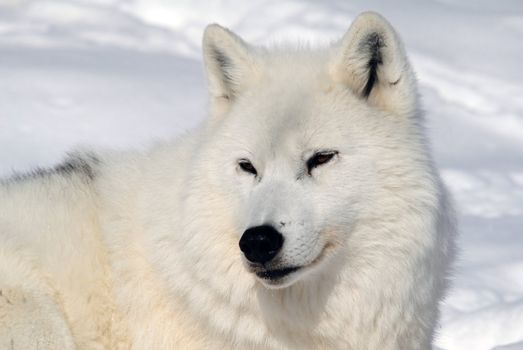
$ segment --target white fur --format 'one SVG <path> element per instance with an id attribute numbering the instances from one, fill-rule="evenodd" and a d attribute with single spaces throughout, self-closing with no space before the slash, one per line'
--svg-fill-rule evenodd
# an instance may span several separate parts
<path id="1" fill-rule="evenodd" d="M 211 96 L 211 117 L 203 126 L 171 144 L 159 145 L 142 154 L 134 153 L 75 156 L 72 169 L 9 181 L 0 189 L 0 347 L 19 349 L 323 349 L 429 349 L 438 317 L 438 305 L 446 286 L 447 271 L 453 255 L 454 220 L 448 197 L 429 156 L 417 102 L 416 82 L 401 43 L 391 26 L 377 13 L 360 14 L 342 40 L 325 51 L 253 48 L 224 28 L 212 24 L 206 31 L 203 45 Z M 277 282 L 255 277 L 237 244 L 245 228 L 270 223 L 281 231 L 286 241 L 273 266 L 300 266 L 304 268 Z M 379 37 L 380 63 L 376 81 L 368 97 L 362 96 L 368 77 L 368 62 L 373 40 Z M 331 161 L 307 173 L 305 162 L 314 152 L 326 149 L 339 152 Z M 247 157 L 257 169 L 258 177 L 242 172 L 236 161 Z"/>

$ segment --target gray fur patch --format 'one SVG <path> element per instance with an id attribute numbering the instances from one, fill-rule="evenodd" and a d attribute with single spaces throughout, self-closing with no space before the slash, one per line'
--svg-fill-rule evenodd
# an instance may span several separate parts
<path id="1" fill-rule="evenodd" d="M 100 160 L 92 153 L 84 153 L 80 154 L 74 153 L 68 156 L 63 162 L 52 168 L 38 168 L 26 173 L 16 173 L 6 179 L 0 179 L 0 184 L 8 184 L 28 180 L 47 177 L 55 175 L 66 177 L 78 175 L 87 180 L 92 181 L 95 179 L 97 166 L 100 164 Z"/>

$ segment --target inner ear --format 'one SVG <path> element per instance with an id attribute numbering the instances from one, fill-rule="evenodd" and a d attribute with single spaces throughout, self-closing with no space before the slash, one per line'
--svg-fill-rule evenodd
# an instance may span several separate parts
<path id="1" fill-rule="evenodd" d="M 238 85 L 233 76 L 234 65 L 231 59 L 221 50 L 218 47 L 211 45 L 209 49 L 209 54 L 211 57 L 210 59 L 214 60 L 219 69 L 216 70 L 216 74 L 220 76 L 216 78 L 219 79 L 223 85 L 221 89 L 222 95 L 216 97 L 221 97 L 225 98 L 230 99 L 238 93 L 236 84 Z"/>
<path id="2" fill-rule="evenodd" d="M 382 39 L 378 33 L 372 33 L 368 35 L 367 39 L 362 41 L 360 50 L 368 57 L 367 70 L 368 68 L 367 80 L 361 93 L 362 97 L 368 98 L 373 88 L 378 81 L 378 70 L 380 65 L 383 64 L 381 50 L 384 44 Z"/>

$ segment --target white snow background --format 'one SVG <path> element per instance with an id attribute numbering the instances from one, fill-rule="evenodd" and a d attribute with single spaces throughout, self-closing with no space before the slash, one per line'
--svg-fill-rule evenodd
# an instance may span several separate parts
<path id="1" fill-rule="evenodd" d="M 201 35 L 206 24 L 216 22 L 231 28 L 251 43 L 264 44 L 285 41 L 324 45 L 342 36 L 358 12 L 375 9 L 388 18 L 402 36 L 419 79 L 421 93 L 437 162 L 456 200 L 460 215 L 461 235 L 461 253 L 456 269 L 454 285 L 443 307 L 442 323 L 435 345 L 445 350 L 523 349 L 523 83 L 523 2 L 519 0 L 492 1 L 486 0 L 393 1 L 333 0 L 322 2 L 283 0 L 223 1 L 127 0 L 0 0 L 0 175 L 6 176 L 15 171 L 24 171 L 36 166 L 49 166 L 61 159 L 65 151 L 79 145 L 101 147 L 141 147 L 156 139 L 170 138 L 195 125 L 206 116 L 207 101 L 200 49 Z"/>

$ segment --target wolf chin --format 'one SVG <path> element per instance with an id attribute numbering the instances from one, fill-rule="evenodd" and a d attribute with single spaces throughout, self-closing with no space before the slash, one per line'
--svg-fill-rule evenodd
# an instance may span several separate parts
<path id="1" fill-rule="evenodd" d="M 448 270 L 454 251 L 455 224 L 448 196 L 434 167 L 423 130 L 415 78 L 401 42 L 391 25 L 377 13 L 364 13 L 357 17 L 341 40 L 322 50 L 253 47 L 225 28 L 212 24 L 204 31 L 203 50 L 210 94 L 210 116 L 203 126 L 172 143 L 157 145 L 145 152 L 75 153 L 57 168 L 6 179 L 0 187 L 0 348 L 5 349 L 392 349 L 430 349 L 438 318 L 438 305 L 446 290 Z"/>

